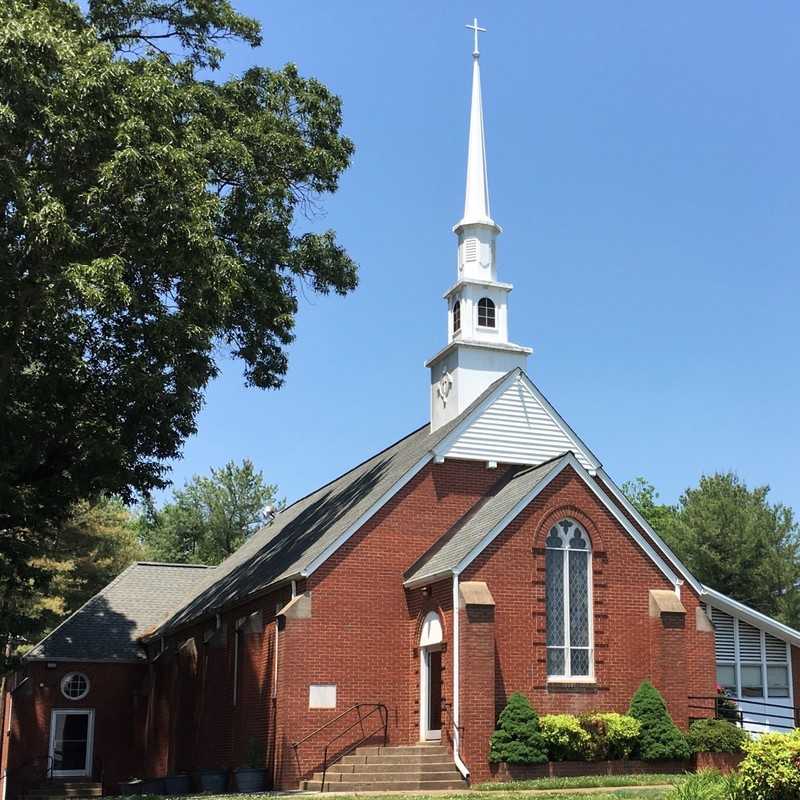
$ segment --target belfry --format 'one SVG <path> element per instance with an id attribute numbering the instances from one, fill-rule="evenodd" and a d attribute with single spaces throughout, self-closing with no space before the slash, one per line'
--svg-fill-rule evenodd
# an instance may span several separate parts
<path id="1" fill-rule="evenodd" d="M 435 430 L 458 415 L 476 399 L 489 385 L 515 367 L 525 368 L 531 349 L 510 342 L 508 331 L 508 297 L 513 285 L 497 281 L 496 238 L 503 231 L 492 218 L 490 208 L 481 86 L 478 33 L 484 31 L 475 20 L 467 27 L 475 33 L 472 57 L 472 86 L 464 215 L 452 229 L 458 238 L 457 280 L 444 295 L 448 309 L 448 344 L 426 363 L 430 370 L 431 398 L 431 431 Z"/>

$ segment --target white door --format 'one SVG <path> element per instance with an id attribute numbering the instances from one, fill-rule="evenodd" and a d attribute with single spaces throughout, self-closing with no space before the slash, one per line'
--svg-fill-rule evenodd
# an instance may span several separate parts
<path id="1" fill-rule="evenodd" d="M 440 646 L 422 648 L 421 653 L 421 716 L 422 740 L 441 740 L 442 706 L 442 651 Z"/>
<path id="2" fill-rule="evenodd" d="M 94 711 L 90 709 L 59 710 L 52 710 L 51 719 L 49 750 L 51 768 L 53 777 L 70 777 L 91 776 L 94 727 Z"/>
<path id="3" fill-rule="evenodd" d="M 424 619 L 420 635 L 420 739 L 425 740 L 441 740 L 442 712 L 442 646 L 443 636 L 441 621 L 437 612 L 429 612 Z"/>

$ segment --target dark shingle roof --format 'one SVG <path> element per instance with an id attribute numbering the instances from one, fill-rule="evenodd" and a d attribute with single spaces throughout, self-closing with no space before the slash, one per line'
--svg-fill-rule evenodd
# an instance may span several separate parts
<path id="1" fill-rule="evenodd" d="M 507 514 L 542 482 L 562 469 L 566 460 L 565 456 L 561 456 L 535 467 L 528 466 L 512 469 L 491 495 L 481 501 L 444 536 L 427 551 L 404 575 L 406 582 L 411 583 L 427 577 L 437 576 L 452 570 L 480 543 L 482 539 L 500 523 Z"/>
<path id="2" fill-rule="evenodd" d="M 164 622 L 168 615 L 187 601 L 195 592 L 201 582 L 213 569 L 197 565 L 157 564 L 139 561 L 128 568 L 26 654 L 25 659 L 68 659 L 98 661 L 136 661 L 144 658 L 143 650 L 137 641 L 138 637 Z"/>
<path id="3" fill-rule="evenodd" d="M 498 385 L 521 370 L 515 369 L 495 381 L 458 416 L 432 433 L 428 424 L 282 511 L 270 524 L 262 528 L 209 575 L 194 597 L 169 620 L 163 630 L 174 628 L 271 586 L 295 578 L 354 524 L 424 457 L 493 392 Z"/>

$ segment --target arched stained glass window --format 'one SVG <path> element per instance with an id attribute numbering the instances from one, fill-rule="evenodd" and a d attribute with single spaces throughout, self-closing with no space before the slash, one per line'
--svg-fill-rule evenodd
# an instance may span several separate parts
<path id="1" fill-rule="evenodd" d="M 496 325 L 496 311 L 494 302 L 490 299 L 485 297 L 479 300 L 478 305 L 478 325 L 482 327 L 487 327 L 494 328 Z"/>
<path id="2" fill-rule="evenodd" d="M 590 604 L 591 592 L 591 543 L 585 531 L 574 520 L 564 519 L 552 527 L 546 540 L 546 610 L 547 632 L 547 669 L 549 677 L 568 678 L 590 678 L 593 674 L 593 645 L 592 616 Z"/>
<path id="3" fill-rule="evenodd" d="M 453 312 L 453 332 L 454 334 L 460 331 L 461 325 L 461 305 L 459 300 L 456 300 L 453 305 L 452 314 Z"/>

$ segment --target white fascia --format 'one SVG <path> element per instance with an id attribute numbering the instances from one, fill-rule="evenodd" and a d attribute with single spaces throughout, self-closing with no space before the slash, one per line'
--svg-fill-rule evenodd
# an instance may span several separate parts
<path id="1" fill-rule="evenodd" d="M 434 452 L 428 452 L 399 479 L 366 511 L 333 542 L 329 545 L 305 567 L 300 572 L 301 577 L 306 578 L 318 569 L 328 558 L 354 535 L 360 528 L 407 484 L 411 481 L 434 456 Z"/>
<path id="2" fill-rule="evenodd" d="M 782 640 L 787 640 L 796 647 L 800 647 L 800 632 L 724 594 L 705 585 L 701 585 L 701 598 L 713 607 L 745 620 L 753 626 L 771 633 Z"/>
<path id="3" fill-rule="evenodd" d="M 609 476 L 603 468 L 597 469 L 597 475 L 610 490 L 613 495 L 634 518 L 639 525 L 643 528 L 670 562 L 675 566 L 691 587 L 697 594 L 701 594 L 704 589 L 703 585 L 698 581 L 668 546 Z"/>
<path id="4" fill-rule="evenodd" d="M 573 443 L 576 451 L 581 453 L 590 464 L 593 470 L 601 469 L 601 463 L 575 432 L 532 382 L 523 369 L 512 370 L 498 385 L 472 412 L 435 446 L 434 453 L 438 456 L 446 456 L 447 452 L 453 444 L 476 418 L 483 414 L 514 381 L 519 381 L 527 388 L 542 405 L 567 438 Z"/>

